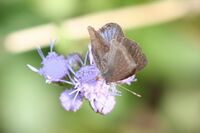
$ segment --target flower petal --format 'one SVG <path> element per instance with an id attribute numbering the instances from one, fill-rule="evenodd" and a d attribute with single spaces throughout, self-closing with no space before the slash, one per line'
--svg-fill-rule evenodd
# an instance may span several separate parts
<path id="1" fill-rule="evenodd" d="M 72 69 L 76 69 L 80 67 L 82 64 L 83 66 L 83 60 L 80 54 L 76 53 L 72 53 L 68 55 L 67 60 L 68 64 Z"/>
<path id="2" fill-rule="evenodd" d="M 76 73 L 75 76 L 80 83 L 97 82 L 96 81 L 97 77 L 100 73 L 99 69 L 95 66 L 93 65 L 89 65 L 91 66 L 85 66 L 81 67 Z"/>
<path id="3" fill-rule="evenodd" d="M 81 95 L 77 95 L 77 96 L 74 100 L 75 95 L 74 93 L 70 95 L 71 92 L 75 90 L 73 89 L 68 89 L 70 90 L 65 90 L 65 91 L 61 93 L 60 98 L 60 99 L 62 106 L 66 109 L 64 110 L 76 112 L 78 110 L 79 110 L 83 102 L 83 97 Z"/>
<path id="4" fill-rule="evenodd" d="M 93 57 L 92 52 L 91 44 L 89 44 L 88 46 L 89 52 L 88 50 L 89 54 L 89 59 L 90 65 L 95 65 L 95 62 Z"/>
<path id="5" fill-rule="evenodd" d="M 101 95 L 100 97 L 96 98 L 91 101 L 90 102 L 91 105 L 94 111 L 101 114 L 105 115 L 109 113 L 113 110 L 114 107 L 116 102 L 115 101 L 115 97 L 113 96 L 107 96 Z"/>
<path id="6" fill-rule="evenodd" d="M 135 77 L 135 75 L 132 76 L 127 78 L 120 81 L 118 81 L 118 83 L 125 84 L 126 84 L 130 85 L 132 81 L 133 82 L 137 80 Z"/>

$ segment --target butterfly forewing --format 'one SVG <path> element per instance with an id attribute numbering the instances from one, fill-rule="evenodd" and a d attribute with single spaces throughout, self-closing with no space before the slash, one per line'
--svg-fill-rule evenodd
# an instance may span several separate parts
<path id="1" fill-rule="evenodd" d="M 105 60 L 103 59 L 106 54 L 108 53 L 109 49 L 109 44 L 106 42 L 105 41 L 102 37 L 93 27 L 89 26 L 88 25 L 88 30 L 90 37 L 91 41 L 92 53 L 94 60 L 97 66 L 100 70 L 101 71 L 107 71 L 104 69 L 107 69 L 105 62 L 104 62 Z"/>

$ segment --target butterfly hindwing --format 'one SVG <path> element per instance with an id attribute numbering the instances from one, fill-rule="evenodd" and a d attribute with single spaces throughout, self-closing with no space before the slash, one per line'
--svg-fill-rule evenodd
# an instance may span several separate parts
<path id="1" fill-rule="evenodd" d="M 126 78 L 134 74 L 134 73 L 136 69 L 136 65 L 134 61 L 131 56 L 132 55 L 128 55 L 126 48 L 120 43 L 123 43 L 116 40 L 114 40 L 110 42 L 110 49 L 109 54 L 107 59 L 108 61 L 107 65 L 108 67 L 108 71 L 105 73 L 103 73 L 103 77 L 105 78 L 107 82 L 115 82 Z"/>
<path id="2" fill-rule="evenodd" d="M 124 37 L 120 39 L 120 38 L 118 38 L 120 42 L 121 39 L 121 41 L 122 45 L 126 47 L 124 48 L 126 48 L 128 52 L 132 57 L 136 63 L 137 64 L 137 68 L 136 72 L 140 71 L 142 69 L 146 66 L 147 62 L 146 56 L 143 54 L 141 49 L 137 43 L 127 38 Z"/>
<path id="3" fill-rule="evenodd" d="M 104 39 L 108 42 L 113 41 L 111 40 L 115 39 L 119 37 L 123 37 L 122 36 L 124 37 L 124 34 L 121 28 L 118 24 L 114 23 L 109 23 L 103 26 L 103 27 L 98 30 L 98 31 L 101 35 L 103 38 Z"/>

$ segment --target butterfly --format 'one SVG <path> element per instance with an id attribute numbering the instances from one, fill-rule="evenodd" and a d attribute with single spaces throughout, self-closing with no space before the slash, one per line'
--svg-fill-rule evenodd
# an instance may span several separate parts
<path id="1" fill-rule="evenodd" d="M 114 23 L 107 23 L 101 28 L 97 31 L 92 27 L 88 25 L 88 31 L 90 36 L 91 44 L 91 49 L 94 60 L 95 63 L 98 69 L 100 70 L 101 74 L 106 81 L 108 83 L 112 82 L 116 82 L 127 78 L 135 74 L 146 66 L 147 62 L 147 60 L 141 49 L 137 43 L 125 37 L 121 27 L 118 24 Z"/>

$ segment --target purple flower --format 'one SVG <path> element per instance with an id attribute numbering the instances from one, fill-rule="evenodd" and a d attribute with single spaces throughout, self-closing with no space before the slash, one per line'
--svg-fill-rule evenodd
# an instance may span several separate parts
<path id="1" fill-rule="evenodd" d="M 72 75 L 69 75 L 70 82 L 72 82 L 74 86 L 74 88 L 69 91 L 68 95 L 63 95 L 63 97 L 66 96 L 66 99 L 69 99 L 69 96 L 73 95 L 74 96 L 70 97 L 71 101 L 73 98 L 75 103 L 77 101 L 76 99 L 80 97 L 83 97 L 90 102 L 90 104 L 94 111 L 104 115 L 110 112 L 111 112 L 114 107 L 115 103 L 115 96 L 120 95 L 120 93 L 121 92 L 117 91 L 116 86 L 115 84 L 106 84 L 106 82 L 101 75 L 100 71 L 99 70 L 96 66 L 92 64 L 93 65 L 84 65 L 79 68 L 76 72 L 71 68 L 69 69 L 72 71 Z M 66 101 L 61 100 L 62 105 L 64 106 L 66 110 L 68 110 L 69 106 L 70 100 L 66 100 Z M 72 106 L 69 107 L 78 109 L 79 109 L 80 106 L 76 106 L 78 105 L 74 103 L 73 105 L 70 104 Z M 70 56 L 71 58 L 75 58 L 75 56 Z M 71 60 L 73 59 L 67 58 Z M 66 108 L 67 105 L 67 109 Z"/>
<path id="2" fill-rule="evenodd" d="M 110 95 L 107 96 L 103 95 L 99 95 L 98 97 L 93 99 L 93 100 L 90 101 L 90 103 L 94 111 L 101 114 L 105 115 L 109 113 L 113 110 L 114 107 L 116 102 L 115 101 L 115 97 Z"/>
<path id="3" fill-rule="evenodd" d="M 78 69 L 79 68 L 83 65 L 84 65 L 84 63 L 80 54 L 76 53 L 71 53 L 73 54 L 69 54 L 67 58 L 67 62 L 70 67 L 70 68 L 74 69 Z"/>
<path id="4" fill-rule="evenodd" d="M 65 91 L 61 93 L 60 98 L 61 103 L 64 108 L 68 111 L 72 111 L 74 112 L 78 110 L 78 108 L 79 110 L 83 102 L 83 97 L 80 95 L 77 96 L 76 99 L 74 99 L 75 95 L 76 94 L 69 94 L 74 90 L 72 89 L 68 89 L 70 90 L 65 90 Z"/>
<path id="5" fill-rule="evenodd" d="M 42 63 L 41 61 L 42 67 L 39 69 L 38 69 L 28 64 L 27 65 L 32 71 L 36 72 L 41 75 L 45 78 L 47 83 L 56 82 L 60 82 L 64 81 L 63 78 L 65 78 L 68 73 L 68 65 L 66 60 L 63 55 L 58 55 L 57 53 L 53 51 L 53 48 L 55 41 L 52 41 L 50 47 L 50 51 L 46 57 L 44 55 L 41 49 L 42 48 L 38 48 L 37 50 L 39 54 L 42 59 Z"/>
<path id="6" fill-rule="evenodd" d="M 50 51 L 46 57 L 44 55 L 41 49 L 39 47 L 37 50 L 42 59 L 42 66 L 39 70 L 29 64 L 27 65 L 32 71 L 36 72 L 44 77 L 48 83 L 55 82 L 61 82 L 66 83 L 72 85 L 71 89 L 67 89 L 61 93 L 60 98 L 61 104 L 65 110 L 75 112 L 80 109 L 84 99 L 86 99 L 90 104 L 93 110 L 98 113 L 105 115 L 111 112 L 115 105 L 115 97 L 121 95 L 121 92 L 117 90 L 117 84 L 129 84 L 136 80 L 134 75 L 126 79 L 119 81 L 115 83 L 111 83 L 107 84 L 105 80 L 102 76 L 100 71 L 97 67 L 92 56 L 91 45 L 89 45 L 89 49 L 84 60 L 82 58 L 78 53 L 69 54 L 66 59 L 62 55 L 58 55 L 53 49 L 54 42 L 51 43 Z"/>
<path id="7" fill-rule="evenodd" d="M 106 114 L 112 111 L 113 108 L 115 104 L 115 96 L 118 95 L 119 92 L 116 90 L 116 86 L 114 85 L 107 85 L 104 79 L 100 77 L 100 72 L 98 68 L 96 66 L 92 65 L 82 67 L 78 72 L 77 70 L 76 74 L 77 90 L 79 90 L 80 94 L 82 94 L 90 103 L 94 111 L 102 114 Z"/>

